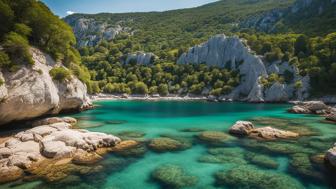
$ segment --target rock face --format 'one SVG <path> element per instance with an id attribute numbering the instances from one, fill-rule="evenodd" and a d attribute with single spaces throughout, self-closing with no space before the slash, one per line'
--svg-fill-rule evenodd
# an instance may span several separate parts
<path id="1" fill-rule="evenodd" d="M 82 18 L 75 15 L 67 17 L 66 16 L 65 20 L 68 24 L 72 26 L 74 32 L 78 42 L 79 47 L 90 46 L 94 46 L 96 45 L 103 40 L 107 40 L 108 41 L 113 39 L 119 34 L 123 32 L 127 33 L 131 33 L 131 29 L 127 27 L 122 27 L 122 22 L 118 22 L 114 25 L 110 25 L 104 22 L 103 23 L 99 22 L 98 22 L 94 19 Z"/>
<path id="2" fill-rule="evenodd" d="M 119 143 L 120 139 L 114 136 L 101 133 L 91 132 L 84 130 L 75 130 L 71 129 L 71 124 L 62 121 L 70 120 L 67 118 L 63 120 L 60 118 L 58 123 L 54 118 L 52 123 L 47 125 L 41 125 L 28 130 L 23 131 L 16 134 L 0 145 L 0 175 L 9 173 L 11 177 L 1 177 L 0 182 L 6 182 L 15 180 L 21 177 L 24 171 L 31 171 L 34 167 L 47 158 L 60 159 L 77 157 L 76 160 L 81 159 L 76 156 L 80 155 L 84 157 L 90 157 L 97 149 L 102 148 L 112 147 Z M 39 123 L 48 123 L 50 119 L 42 120 Z"/>
<path id="3" fill-rule="evenodd" d="M 229 133 L 234 134 L 245 136 L 247 135 L 254 129 L 254 125 L 250 122 L 244 121 L 238 121 L 230 128 Z"/>
<path id="4" fill-rule="evenodd" d="M 5 83 L 0 89 L 0 125 L 8 123 L 12 121 L 16 121 L 29 119 L 49 114 L 57 114 L 62 111 L 84 109 L 92 104 L 91 103 L 87 95 L 87 89 L 85 85 L 74 76 L 70 81 L 61 83 L 53 80 L 49 74 L 49 71 L 55 66 L 60 64 L 52 60 L 51 57 L 32 47 L 31 52 L 35 63 L 32 67 L 22 66 L 17 72 L 7 72 L 3 71 L 2 75 Z"/>
<path id="5" fill-rule="evenodd" d="M 182 54 L 176 63 L 183 64 L 200 64 L 204 63 L 210 66 L 215 66 L 238 71 L 241 77 L 240 85 L 235 88 L 230 94 L 222 97 L 224 99 L 241 100 L 253 102 L 281 102 L 299 98 L 301 100 L 309 97 L 309 76 L 303 77 L 298 74 L 298 70 L 295 65 L 291 65 L 287 62 L 276 61 L 271 63 L 263 61 L 263 57 L 254 55 L 254 53 L 243 43 L 245 42 L 237 37 L 228 37 L 224 35 L 218 35 L 209 39 L 206 43 L 193 47 L 186 53 Z M 289 78 L 285 83 L 274 82 L 269 86 L 263 86 L 261 83 L 261 79 L 267 79 L 272 73 L 281 76 Z M 295 82 L 301 82 L 303 86 L 299 89 L 295 88 Z"/>
<path id="6" fill-rule="evenodd" d="M 331 109 L 331 108 L 321 101 L 306 101 L 308 102 L 303 102 L 299 103 L 288 110 L 290 113 L 305 114 L 325 114 L 330 113 Z"/>
<path id="7" fill-rule="evenodd" d="M 278 139 L 283 139 L 296 138 L 300 135 L 298 134 L 290 131 L 286 131 L 278 129 L 277 129 L 270 127 L 264 127 L 260 128 L 257 128 L 251 131 L 252 132 L 248 135 L 251 137 L 259 139 L 271 140 Z"/>
<path id="8" fill-rule="evenodd" d="M 125 59 L 124 63 L 127 64 L 133 62 L 137 64 L 147 65 L 152 64 L 154 63 L 156 56 L 155 54 L 151 53 L 145 53 L 139 52 L 135 54 L 128 54 Z"/>
<path id="9" fill-rule="evenodd" d="M 229 133 L 235 135 L 244 136 L 248 136 L 253 138 L 266 140 L 285 139 L 294 138 L 299 137 L 299 134 L 290 131 L 286 131 L 269 127 L 265 127 L 255 128 L 253 124 L 251 122 L 243 121 L 238 121 L 230 128 Z"/>

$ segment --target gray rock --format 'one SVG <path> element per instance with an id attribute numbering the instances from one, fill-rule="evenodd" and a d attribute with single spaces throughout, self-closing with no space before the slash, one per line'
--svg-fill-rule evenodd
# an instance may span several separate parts
<path id="1" fill-rule="evenodd" d="M 254 129 L 254 125 L 250 122 L 244 121 L 238 121 L 230 128 L 229 133 L 239 135 L 245 136 L 249 135 L 250 132 Z"/>
<path id="2" fill-rule="evenodd" d="M 176 63 L 183 64 L 189 64 L 187 63 L 198 64 L 205 63 L 210 66 L 215 66 L 224 68 L 229 68 L 233 70 L 239 70 L 240 75 L 243 76 L 240 84 L 234 94 L 248 96 L 255 84 L 258 80 L 260 76 L 267 76 L 266 69 L 260 57 L 253 55 L 249 48 L 245 46 L 241 40 L 237 37 L 227 37 L 224 35 L 217 35 L 217 36 L 210 38 L 208 42 L 194 47 L 190 49 L 187 53 L 182 54 Z"/>
<path id="3" fill-rule="evenodd" d="M 285 85 L 283 84 L 278 83 L 280 82 L 275 82 L 271 87 L 265 90 L 265 101 L 270 102 L 285 102 L 289 100 L 288 94 L 287 94 Z"/>
<path id="4" fill-rule="evenodd" d="M 286 139 L 299 137 L 299 135 L 300 134 L 289 131 L 286 131 L 269 127 L 260 127 L 262 128 L 257 128 L 252 130 L 249 135 L 250 137 L 254 137 L 255 138 L 269 140 L 282 139 Z"/>
<path id="5" fill-rule="evenodd" d="M 127 64 L 128 64 L 132 61 L 133 61 L 137 64 L 146 65 L 153 64 L 155 60 L 156 56 L 155 54 L 151 53 L 145 53 L 139 52 L 135 54 L 128 54 L 126 57 L 126 59 L 124 63 Z"/>
<path id="6" fill-rule="evenodd" d="M 94 46 L 96 45 L 103 40 L 105 40 L 109 41 L 113 39 L 119 34 L 123 32 L 131 35 L 133 33 L 131 28 L 121 26 L 122 22 L 119 22 L 114 25 L 111 25 L 104 22 L 98 22 L 94 19 L 90 18 L 91 19 L 79 17 L 73 17 L 69 16 L 71 17 L 66 17 L 65 20 L 71 27 L 72 25 L 73 30 L 78 42 L 78 46 L 80 47 L 89 46 Z"/>
<path id="7" fill-rule="evenodd" d="M 61 111 L 70 110 L 79 110 L 85 107 L 90 106 L 91 102 L 87 96 L 87 91 L 86 86 L 74 77 L 67 84 L 61 84 L 53 81 L 48 72 L 57 64 L 49 55 L 43 53 L 37 49 L 32 48 L 31 51 L 35 63 L 33 67 L 23 66 L 16 72 L 4 72 L 3 75 L 6 81 L 6 85 L 5 86 L 7 93 L 5 100 L 0 101 L 0 125 L 15 121 L 30 119 L 44 115 L 52 114 L 56 114 Z"/>

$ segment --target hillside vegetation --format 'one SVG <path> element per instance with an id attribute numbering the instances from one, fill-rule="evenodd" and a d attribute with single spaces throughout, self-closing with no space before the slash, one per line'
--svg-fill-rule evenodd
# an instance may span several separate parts
<path id="1" fill-rule="evenodd" d="M 105 24 L 111 27 L 118 25 L 129 28 L 133 32 L 122 32 L 110 41 L 102 40 L 96 45 L 79 48 L 84 63 L 90 69 L 91 77 L 100 84 L 94 83 L 96 91 L 102 91 L 106 83 L 115 84 L 123 83 L 127 85 L 130 80 L 126 79 L 126 74 L 116 74 L 110 71 L 117 67 L 120 72 L 132 74 L 128 71 L 130 66 L 121 65 L 127 54 L 141 51 L 154 53 L 159 57 L 155 60 L 155 64 L 175 63 L 182 53 L 191 47 L 202 43 L 215 34 L 224 33 L 228 35 L 237 35 L 246 39 L 249 46 L 259 55 L 263 55 L 266 62 L 273 62 L 278 60 L 287 61 L 298 66 L 301 76 L 310 75 L 313 95 L 335 94 L 336 69 L 335 38 L 336 25 L 335 15 L 336 3 L 330 0 L 312 0 L 310 5 L 306 0 L 223 0 L 200 7 L 164 12 L 111 14 L 105 13 L 93 15 L 75 14 L 64 19 L 75 28 L 75 22 L 82 18 L 94 20 L 96 25 Z M 149 87 L 158 87 L 155 83 L 161 83 L 154 77 L 148 82 L 144 82 Z M 288 76 L 275 76 L 279 82 L 288 81 L 292 77 Z M 172 74 L 180 80 L 186 80 L 180 75 Z M 197 78 L 197 82 L 204 82 L 203 77 Z M 164 84 L 174 83 L 174 80 L 168 80 Z M 135 82 L 141 78 L 138 73 L 137 79 L 133 78 Z M 169 87 L 174 91 L 174 85 Z M 148 67 L 139 65 L 137 67 Z M 183 65 L 174 65 L 178 67 Z M 198 71 L 192 71 L 191 74 Z"/>
<path id="2" fill-rule="evenodd" d="M 23 65 L 32 65 L 34 62 L 29 51 L 31 46 L 35 46 L 39 48 L 52 56 L 55 60 L 62 61 L 64 65 L 71 69 L 73 73 L 79 77 L 82 81 L 89 83 L 90 77 L 86 68 L 81 65 L 81 58 L 79 52 L 74 47 L 76 43 L 76 39 L 71 28 L 64 21 L 53 15 L 47 6 L 40 2 L 35 0 L 0 0 L 0 22 L 2 26 L 0 28 L 0 68 L 5 70 L 14 72 Z"/>

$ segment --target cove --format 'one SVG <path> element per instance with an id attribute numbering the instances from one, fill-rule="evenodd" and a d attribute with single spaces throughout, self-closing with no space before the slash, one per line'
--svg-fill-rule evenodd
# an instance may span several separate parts
<path id="1" fill-rule="evenodd" d="M 334 125 L 324 122 L 322 117 L 311 115 L 290 114 L 285 111 L 292 105 L 286 104 L 253 104 L 233 102 L 229 103 L 214 103 L 199 101 L 160 101 L 156 102 L 138 101 L 107 101 L 95 101 L 96 108 L 82 113 L 69 115 L 79 120 L 78 127 L 92 131 L 102 132 L 112 134 L 128 140 L 129 139 L 141 141 L 142 145 L 136 152 L 128 154 L 109 154 L 101 161 L 93 166 L 101 166 L 100 171 L 93 173 L 75 172 L 61 181 L 51 182 L 46 182 L 42 180 L 30 180 L 0 185 L 0 188 L 96 188 L 107 189 L 118 188 L 122 189 L 135 188 L 141 189 L 174 188 L 168 181 L 175 178 L 159 179 L 152 174 L 159 168 L 164 166 L 179 167 L 186 173 L 178 176 L 187 178 L 179 182 L 195 182 L 182 188 L 268 188 L 272 176 L 281 178 L 273 188 L 289 188 L 287 187 L 318 189 L 335 187 L 335 183 L 329 178 L 333 176 L 316 157 L 324 153 L 336 140 L 336 131 Z M 221 144 L 212 144 L 199 140 L 198 136 L 203 131 L 216 131 L 228 133 L 229 128 L 238 120 L 252 121 L 257 126 L 269 126 L 298 131 L 305 135 L 298 139 L 270 141 L 257 141 L 253 139 L 233 137 Z M 147 147 L 150 140 L 159 137 L 163 137 L 190 142 L 190 147 L 177 151 L 156 152 Z M 247 173 L 254 180 L 242 183 Z M 168 173 L 159 176 L 172 177 Z M 176 168 L 171 173 L 179 174 Z M 237 171 L 242 170 L 242 175 Z"/>

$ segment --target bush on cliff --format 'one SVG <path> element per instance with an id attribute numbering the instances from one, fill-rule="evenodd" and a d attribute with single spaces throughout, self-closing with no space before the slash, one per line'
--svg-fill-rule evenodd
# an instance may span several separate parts
<path id="1" fill-rule="evenodd" d="M 71 73 L 68 69 L 61 67 L 57 67 L 52 69 L 51 69 L 49 73 L 50 73 L 51 77 L 55 80 L 60 81 L 58 82 L 63 82 L 67 80 L 70 80 L 71 78 Z"/>

